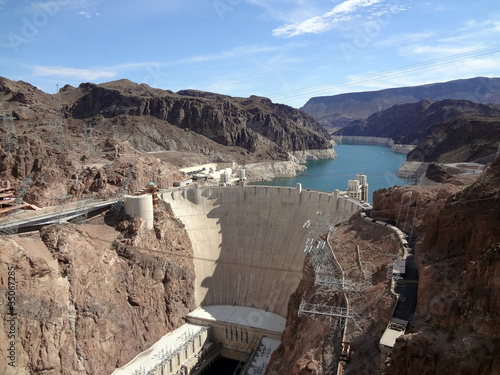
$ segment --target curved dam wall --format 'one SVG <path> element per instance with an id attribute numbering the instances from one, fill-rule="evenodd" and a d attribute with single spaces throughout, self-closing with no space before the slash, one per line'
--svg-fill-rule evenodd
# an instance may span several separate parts
<path id="1" fill-rule="evenodd" d="M 159 193 L 159 197 L 170 204 L 175 215 L 185 224 L 193 245 L 196 276 L 195 285 L 195 299 L 198 306 L 209 305 L 236 305 L 256 308 L 286 316 L 289 297 L 295 291 L 302 276 L 305 243 L 311 228 L 305 230 L 304 223 L 310 219 L 313 226 L 318 220 L 318 211 L 322 211 L 323 216 L 328 215 L 332 225 L 345 220 L 362 208 L 353 201 L 341 198 L 337 194 L 283 187 L 245 186 L 221 187 L 192 188 L 185 190 L 172 190 Z"/>

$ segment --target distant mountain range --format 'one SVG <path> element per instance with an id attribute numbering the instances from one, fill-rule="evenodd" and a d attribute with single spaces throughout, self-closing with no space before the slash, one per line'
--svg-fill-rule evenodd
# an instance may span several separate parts
<path id="1" fill-rule="evenodd" d="M 382 111 L 398 104 L 415 103 L 424 100 L 438 101 L 446 99 L 465 100 L 477 103 L 494 104 L 500 104 L 500 78 L 494 78 L 476 77 L 478 78 L 456 80 L 442 83 L 436 83 L 419 86 L 410 87 L 394 88 L 377 91 L 349 93 L 331 96 L 313 97 L 301 109 L 312 116 L 330 132 L 332 132 L 349 124 L 353 121 L 367 118 L 374 113 Z"/>
<path id="2" fill-rule="evenodd" d="M 408 154 L 407 160 L 411 161 L 432 162 L 472 162 L 485 163 L 493 160 L 497 152 L 500 141 L 500 105 L 491 105 L 475 103 L 464 100 L 448 100 L 435 101 L 424 100 L 416 103 L 397 105 L 383 111 L 375 113 L 363 120 L 357 120 L 332 134 L 336 136 L 358 136 L 392 138 L 396 143 L 417 145 L 415 149 Z"/>

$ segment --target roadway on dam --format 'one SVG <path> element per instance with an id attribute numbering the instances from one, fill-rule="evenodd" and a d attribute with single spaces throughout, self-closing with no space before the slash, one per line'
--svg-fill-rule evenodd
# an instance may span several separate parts
<path id="1" fill-rule="evenodd" d="M 362 207 L 356 200 L 341 198 L 338 194 L 284 187 L 243 186 L 234 187 L 200 187 L 181 190 L 159 191 L 159 198 L 170 203 L 174 213 L 185 225 L 193 246 L 196 276 L 195 283 L 195 301 L 197 306 L 210 305 L 236 305 L 256 308 L 286 316 L 289 298 L 296 289 L 302 276 L 305 243 L 310 232 L 303 224 L 310 219 L 313 228 L 318 219 L 318 213 L 333 225 L 346 220 Z"/>

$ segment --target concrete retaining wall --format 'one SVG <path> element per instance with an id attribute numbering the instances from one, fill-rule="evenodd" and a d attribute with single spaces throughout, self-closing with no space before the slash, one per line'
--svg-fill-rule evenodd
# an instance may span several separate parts
<path id="1" fill-rule="evenodd" d="M 212 187 L 162 192 L 159 197 L 170 204 L 176 216 L 185 224 L 193 245 L 196 274 L 195 287 L 195 297 L 197 305 L 235 305 L 253 307 L 285 316 L 289 297 L 296 289 L 302 276 L 305 243 L 309 230 L 303 228 L 304 223 L 309 219 L 314 224 L 317 218 L 317 212 L 321 210 L 335 224 L 359 210 L 360 206 L 349 200 L 336 198 L 332 194 L 304 189 L 300 192 L 294 188 L 256 186 L 240 187 Z"/>

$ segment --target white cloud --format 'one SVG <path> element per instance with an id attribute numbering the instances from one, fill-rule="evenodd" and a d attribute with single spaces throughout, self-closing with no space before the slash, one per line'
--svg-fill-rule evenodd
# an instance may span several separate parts
<path id="1" fill-rule="evenodd" d="M 249 3 L 253 5 L 264 9 L 265 12 L 259 17 L 266 20 L 271 19 L 290 24 L 300 22 L 308 18 L 313 17 L 323 12 L 324 8 L 321 1 L 315 0 L 245 0 Z"/>
<path id="2" fill-rule="evenodd" d="M 152 71 L 157 75 L 166 76 L 165 68 L 173 66 L 201 63 L 243 57 L 247 58 L 253 55 L 263 54 L 280 51 L 284 51 L 291 48 L 299 48 L 303 45 L 295 43 L 289 43 L 281 46 L 249 45 L 240 46 L 227 50 L 220 51 L 214 54 L 198 55 L 181 58 L 177 60 L 163 62 L 157 61 L 131 62 L 125 62 L 121 64 L 93 69 L 80 69 L 57 66 L 36 66 L 32 68 L 33 74 L 37 76 L 54 76 L 79 80 L 92 81 L 112 78 L 119 74 L 129 73 L 132 71 L 139 71 L 143 70 L 145 74 Z"/>
<path id="3" fill-rule="evenodd" d="M 89 13 L 84 11 L 77 12 L 79 13 L 77 14 L 82 15 L 86 17 L 86 18 L 90 18 L 92 17 Z"/>
<path id="4" fill-rule="evenodd" d="M 498 40 L 500 31 L 500 23 L 496 21 L 484 21 L 479 23 L 473 22 L 467 22 L 464 26 L 452 31 L 447 35 L 443 32 L 436 31 L 431 34 L 434 38 L 427 38 L 408 40 L 407 44 L 402 46 L 399 50 L 400 55 L 407 58 L 444 59 L 457 57 L 464 58 L 468 56 L 481 56 L 490 54 L 495 52 L 499 49 L 499 45 L 494 43 Z M 441 34 L 445 34 L 440 38 L 436 39 L 434 37 Z"/>
<path id="5" fill-rule="evenodd" d="M 335 24 L 352 19 L 354 13 L 358 12 L 359 10 L 371 7 L 384 1 L 385 0 L 345 0 L 329 11 L 322 14 L 322 15 L 311 17 L 301 22 L 285 24 L 273 30 L 273 35 L 280 37 L 288 37 L 297 36 L 305 34 L 318 34 L 329 30 L 335 26 Z M 380 15 L 380 11 L 378 8 L 375 13 Z"/>
<path id="6" fill-rule="evenodd" d="M 282 51 L 292 48 L 300 48 L 302 45 L 295 43 L 291 43 L 281 46 L 249 45 L 239 46 L 228 50 L 224 50 L 211 54 L 207 54 L 197 55 L 181 58 L 177 60 L 162 62 L 155 61 L 143 62 L 129 62 L 105 68 L 111 71 L 121 71 L 143 69 L 150 67 L 159 67 L 161 68 L 171 66 L 202 63 L 212 61 L 223 60 L 267 53 Z"/>
<path id="7" fill-rule="evenodd" d="M 232 58 L 249 55 L 264 53 L 268 52 L 272 52 L 283 49 L 283 47 L 279 47 L 258 45 L 246 45 L 236 47 L 229 50 L 220 51 L 214 54 L 206 55 L 199 55 L 186 58 L 180 60 L 179 63 L 196 63 L 201 62 L 218 60 Z"/>
<path id="8" fill-rule="evenodd" d="M 118 73 L 111 71 L 99 70 L 70 68 L 58 66 L 35 66 L 33 69 L 33 74 L 37 76 L 53 76 L 78 80 L 89 81 L 99 80 L 104 78 L 107 79 L 115 77 Z"/>

